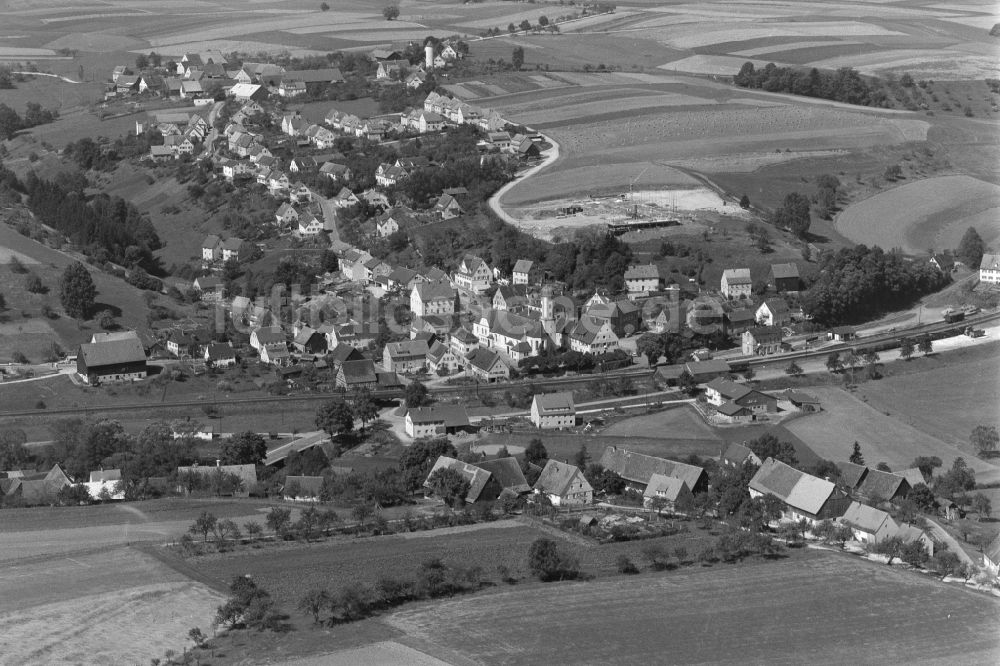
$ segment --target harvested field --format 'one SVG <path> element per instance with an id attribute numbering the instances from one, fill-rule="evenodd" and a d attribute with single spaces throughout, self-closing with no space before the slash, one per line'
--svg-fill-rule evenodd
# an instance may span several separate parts
<path id="1" fill-rule="evenodd" d="M 1000 237 L 1000 217 L 996 214 L 1000 208 L 1000 186 L 962 175 L 930 178 L 908 183 L 883 192 L 850 206 L 836 217 L 835 225 L 839 232 L 856 242 L 888 248 L 899 247 L 911 254 L 925 254 L 929 248 L 942 249 L 956 247 L 969 226 L 975 226 L 988 245 Z"/>
<path id="2" fill-rule="evenodd" d="M 652 163 L 628 163 L 616 165 L 617 175 L 610 181 L 606 166 L 589 166 L 545 171 L 522 182 L 511 189 L 502 199 L 505 206 L 513 206 L 545 201 L 547 207 L 558 208 L 557 199 L 573 195 L 608 194 L 628 184 L 644 188 L 655 186 L 690 186 L 698 184 L 696 180 L 680 171 L 664 165 Z"/>
<path id="3" fill-rule="evenodd" d="M 672 663 L 800 663 L 803 659 L 837 663 L 864 663 L 878 653 L 903 662 L 951 662 L 992 665 L 1000 655 L 1000 646 L 993 626 L 1000 604 L 994 599 L 898 570 L 835 554 L 811 552 L 781 563 L 733 567 L 691 568 L 663 575 L 651 574 L 614 580 L 517 588 L 491 593 L 488 603 L 476 596 L 405 609 L 386 618 L 385 622 L 411 637 L 484 663 L 511 664 L 531 663 L 564 664 L 621 662 L 626 655 L 629 663 L 658 663 L 668 651 Z M 903 618 L 897 608 L 918 606 L 925 611 Z"/>
<path id="4" fill-rule="evenodd" d="M 825 387 L 809 387 L 809 391 L 821 400 L 825 411 L 796 419 L 786 424 L 786 428 L 805 442 L 821 457 L 833 460 L 846 460 L 854 440 L 859 442 L 865 459 L 870 463 L 886 462 L 893 470 L 909 467 L 916 456 L 939 456 L 948 468 L 956 457 L 963 456 L 982 482 L 1000 481 L 1000 466 L 975 458 L 967 448 L 960 448 L 955 443 L 939 439 L 895 415 L 892 406 L 882 411 L 839 388 Z M 952 399 L 948 399 L 929 413 L 927 418 L 938 411 L 945 412 Z M 979 406 L 981 420 L 983 407 L 990 403 L 982 398 L 974 398 L 974 404 Z M 956 395 L 966 395 L 953 385 L 949 385 L 949 392 L 954 390 Z M 967 424 L 958 431 L 965 435 L 972 426 Z M 902 389 L 895 395 L 906 401 Z"/>
<path id="5" fill-rule="evenodd" d="M 751 62 L 757 68 L 761 68 L 767 65 L 769 61 L 740 57 L 721 55 L 695 55 L 668 62 L 659 66 L 663 70 L 674 72 L 684 72 L 696 74 L 704 74 L 724 76 L 734 76 L 746 62 Z M 784 63 L 776 62 L 781 67 Z"/>
<path id="6" fill-rule="evenodd" d="M 602 430 L 600 434 L 611 436 L 657 437 L 668 435 L 672 438 L 689 439 L 703 439 L 717 442 L 720 438 L 691 407 L 680 407 L 649 414 L 630 418 L 619 421 Z"/>
<path id="7" fill-rule="evenodd" d="M 667 27 L 649 31 L 656 39 L 673 48 L 682 49 L 690 49 L 708 46 L 722 42 L 729 42 L 764 37 L 824 37 L 835 35 L 840 37 L 903 36 L 904 33 L 857 21 L 769 22 L 766 28 L 752 22 L 742 23 L 735 21 L 725 23 L 726 27 L 720 28 L 717 22 L 682 26 L 677 29 Z"/>

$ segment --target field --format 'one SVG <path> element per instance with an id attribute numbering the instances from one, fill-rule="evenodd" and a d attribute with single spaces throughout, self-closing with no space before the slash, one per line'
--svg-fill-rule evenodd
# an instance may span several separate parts
<path id="1" fill-rule="evenodd" d="M 908 468 L 916 456 L 939 456 L 947 469 L 956 457 L 962 456 L 976 473 L 978 482 L 1000 481 L 1000 466 L 976 458 L 967 445 L 961 446 L 955 441 L 966 437 L 973 424 L 983 420 L 982 405 L 991 403 L 982 395 L 969 395 L 962 383 L 950 384 L 947 398 L 941 395 L 941 386 L 935 374 L 924 378 L 926 382 L 934 382 L 941 400 L 926 409 L 924 419 L 929 420 L 939 413 L 945 413 L 947 404 L 959 404 L 960 396 L 965 396 L 965 414 L 978 414 L 972 422 L 968 421 L 956 431 L 962 435 L 944 441 L 925 431 L 921 423 L 911 424 L 913 410 L 918 409 L 919 398 L 913 400 L 903 387 L 895 393 L 896 401 L 883 401 L 884 411 L 838 388 L 826 387 L 809 387 L 809 391 L 821 400 L 824 411 L 793 420 L 786 425 L 787 429 L 807 443 L 821 457 L 833 460 L 845 460 L 849 454 L 854 441 L 858 441 L 865 459 L 870 463 L 886 462 L 892 469 Z M 895 414 L 901 403 L 905 419 Z M 910 387 L 914 385 L 913 380 L 899 379 Z M 880 382 L 878 387 L 872 386 L 870 391 L 882 391 Z M 996 395 L 995 383 L 992 391 Z"/>
<path id="2" fill-rule="evenodd" d="M 389 616 L 384 622 L 420 642 L 425 652 L 454 651 L 479 662 L 502 664 L 656 663 L 669 654 L 670 663 L 877 663 L 887 654 L 899 662 L 995 664 L 1000 650 L 993 625 L 998 609 L 998 601 L 951 586 L 917 578 L 912 574 L 832 554 L 808 553 L 793 561 L 731 568 L 688 569 L 670 574 L 499 591 L 486 598 L 472 597 L 406 609 Z M 920 614 L 900 614 L 899 608 L 923 608 Z"/>
<path id="3" fill-rule="evenodd" d="M 963 235 L 970 226 L 975 227 L 988 246 L 1000 238 L 1000 187 L 968 176 L 941 176 L 907 183 L 881 193 L 852 205 L 837 216 L 835 225 L 842 234 L 856 242 L 888 248 L 898 246 L 908 253 L 923 254 L 930 248 L 941 249 L 957 247 Z"/>
<path id="4" fill-rule="evenodd" d="M 601 431 L 601 435 L 628 437 L 661 437 L 668 433 L 673 438 L 713 440 L 718 442 L 719 437 L 701 418 L 692 408 L 686 406 L 631 418 L 616 422 Z"/>

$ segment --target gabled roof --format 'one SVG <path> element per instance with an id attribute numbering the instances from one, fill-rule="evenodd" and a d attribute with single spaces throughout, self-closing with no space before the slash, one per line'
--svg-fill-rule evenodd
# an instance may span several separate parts
<path id="1" fill-rule="evenodd" d="M 750 489 L 763 494 L 772 494 L 789 506 L 816 516 L 833 494 L 835 487 L 833 483 L 810 475 L 795 469 L 784 463 L 768 457 L 748 484 Z"/>
<path id="2" fill-rule="evenodd" d="M 543 493 L 559 496 L 565 495 L 574 479 L 578 476 L 586 489 L 593 490 L 577 467 L 566 463 L 561 463 L 550 458 L 547 462 L 533 488 Z"/>
<path id="3" fill-rule="evenodd" d="M 121 469 L 109 469 L 107 470 L 103 470 L 91 471 L 89 477 L 89 482 L 93 483 L 97 482 L 116 481 L 121 479 Z"/>
<path id="4" fill-rule="evenodd" d="M 901 476 L 875 469 L 869 469 L 861 483 L 857 488 L 858 493 L 869 499 L 877 497 L 886 500 L 892 500 L 897 494 L 909 492 L 909 483 Z"/>
<path id="5" fill-rule="evenodd" d="M 749 268 L 734 268 L 732 269 L 724 269 L 722 278 L 723 277 L 729 285 L 738 284 L 751 284 L 751 274 Z"/>
<path id="6" fill-rule="evenodd" d="M 654 263 L 649 264 L 633 265 L 628 267 L 624 274 L 625 281 L 640 279 L 659 279 L 660 275 L 659 269 Z"/>
<path id="7" fill-rule="evenodd" d="M 489 472 L 503 489 L 509 489 L 518 493 L 525 493 L 530 491 L 531 487 L 527 482 L 516 458 L 511 457 L 482 461 L 476 464 L 476 466 Z"/>
<path id="8" fill-rule="evenodd" d="M 342 343 L 338 343 L 328 354 L 335 364 L 341 364 L 347 361 L 351 361 L 364 360 L 363 355 L 353 346 Z"/>
<path id="9" fill-rule="evenodd" d="M 859 486 L 869 471 L 868 467 L 848 462 L 837 462 L 837 466 L 840 471 L 839 481 L 845 487 L 853 489 Z"/>
<path id="10" fill-rule="evenodd" d="M 95 343 L 81 343 L 78 355 L 88 369 L 108 365 L 142 362 L 146 362 L 146 355 L 141 342 L 137 337 L 130 337 L 121 339 Z"/>
<path id="11" fill-rule="evenodd" d="M 923 476 L 923 473 L 917 468 L 910 468 L 903 470 L 892 473 L 903 478 L 909 483 L 911 489 L 918 484 L 926 484 L 927 483 Z"/>
<path id="12" fill-rule="evenodd" d="M 415 424 L 425 424 L 443 422 L 446 427 L 468 427 L 470 423 L 465 407 L 460 405 L 433 405 L 433 406 L 408 409 L 406 418 Z"/>
<path id="13" fill-rule="evenodd" d="M 222 243 L 222 249 L 227 250 L 233 251 L 237 251 L 241 249 L 247 242 L 245 240 L 235 237 L 233 237 L 226 240 Z"/>
<path id="14" fill-rule="evenodd" d="M 320 492 L 324 480 L 324 476 L 307 476 L 294 475 L 286 477 L 282 492 L 287 496 L 287 492 L 293 487 L 293 484 L 298 487 L 299 493 L 295 496 L 304 497 L 319 497 Z"/>
<path id="15" fill-rule="evenodd" d="M 230 345 L 222 343 L 213 343 L 207 346 L 207 355 L 209 360 L 216 360 L 235 359 L 235 351 Z"/>
<path id="16" fill-rule="evenodd" d="M 800 278 L 798 267 L 795 263 L 781 263 L 779 264 L 772 264 L 771 269 L 774 279 Z"/>
<path id="17" fill-rule="evenodd" d="M 682 479 L 675 477 L 658 474 L 653 474 L 650 478 L 649 482 L 643 494 L 645 498 L 662 497 L 670 501 L 675 501 L 678 497 L 685 489 L 690 490 Z"/>
<path id="18" fill-rule="evenodd" d="M 560 414 L 575 414 L 575 407 L 573 395 L 571 391 L 539 394 L 534 395 L 533 400 L 537 407 L 539 413 L 543 415 Z"/>
<path id="19" fill-rule="evenodd" d="M 526 259 L 520 259 L 515 262 L 513 267 L 512 272 L 517 273 L 522 273 L 527 274 L 533 268 L 534 262 L 530 260 Z"/>
<path id="20" fill-rule="evenodd" d="M 750 328 L 743 335 L 750 335 L 755 341 L 759 342 L 767 340 L 776 340 L 780 341 L 782 339 L 783 333 L 779 326 L 762 326 Z"/>
<path id="21" fill-rule="evenodd" d="M 482 348 L 479 348 L 470 354 L 468 359 L 470 364 L 475 368 L 485 372 L 490 372 L 497 363 L 503 363 L 498 354 L 490 350 Z"/>
<path id="22" fill-rule="evenodd" d="M 707 388 L 717 391 L 725 400 L 733 400 L 745 396 L 753 390 L 745 385 L 738 384 L 722 377 L 717 377 L 706 384 Z"/>
<path id="23" fill-rule="evenodd" d="M 727 313 L 726 316 L 731 324 L 754 323 L 756 318 L 754 308 L 741 308 L 739 309 L 735 309 Z"/>
<path id="24" fill-rule="evenodd" d="M 369 359 L 353 360 L 343 362 L 340 371 L 343 373 L 345 380 L 348 384 L 367 383 L 374 383 L 378 381 L 373 361 Z"/>
<path id="25" fill-rule="evenodd" d="M 980 269 L 993 270 L 1000 270 L 1000 254 L 984 254 L 980 264 Z"/>
<path id="26" fill-rule="evenodd" d="M 408 340 L 387 343 L 385 348 L 391 358 L 412 357 L 426 357 L 428 346 L 426 340 L 412 339 Z"/>
<path id="27" fill-rule="evenodd" d="M 254 332 L 259 343 L 263 345 L 286 343 L 285 333 L 278 327 L 265 327 L 256 330 Z"/>
<path id="28" fill-rule="evenodd" d="M 451 332 L 450 337 L 453 339 L 466 344 L 473 344 L 478 343 L 478 337 L 473 333 L 464 327 L 461 327 Z"/>
<path id="29" fill-rule="evenodd" d="M 696 488 L 705 474 L 703 468 L 693 465 L 633 452 L 626 449 L 613 446 L 607 446 L 599 463 L 606 469 L 613 471 L 626 480 L 636 483 L 647 484 L 654 473 L 679 478 L 685 481 L 691 489 Z"/>
<path id="30" fill-rule="evenodd" d="M 766 305 L 769 311 L 773 314 L 784 314 L 790 312 L 789 306 L 785 300 L 781 298 L 771 298 L 765 300 L 762 305 L 762 307 Z"/>
<path id="31" fill-rule="evenodd" d="M 416 292 L 422 302 L 426 303 L 437 300 L 454 300 L 456 296 L 455 290 L 447 282 L 423 282 L 415 284 L 413 288 Z"/>
<path id="32" fill-rule="evenodd" d="M 887 512 L 856 502 L 852 502 L 841 518 L 841 522 L 866 533 L 875 534 L 888 523 L 892 529 L 897 526 Z"/>
<path id="33" fill-rule="evenodd" d="M 751 460 L 757 457 L 750 448 L 740 443 L 732 442 L 723 453 L 721 458 L 723 462 L 728 462 L 741 467 L 747 460 Z"/>
<path id="34" fill-rule="evenodd" d="M 444 468 L 449 468 L 459 473 L 469 484 L 469 489 L 465 498 L 467 502 L 474 503 L 478 500 L 490 479 L 491 473 L 474 465 L 445 456 L 440 456 L 435 463 L 423 485 L 429 488 L 429 478 L 437 471 Z"/>

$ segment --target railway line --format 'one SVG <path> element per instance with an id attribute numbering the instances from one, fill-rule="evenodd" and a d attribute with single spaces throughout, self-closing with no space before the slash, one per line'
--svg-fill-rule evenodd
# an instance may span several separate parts
<path id="1" fill-rule="evenodd" d="M 87 407 L 34 409 L 0 412 L 0 418 L 82 415 L 112 412 L 130 412 L 191 407 L 199 409 L 208 403 L 218 406 L 272 405 L 276 406 L 300 403 L 316 403 L 336 397 L 345 397 L 345 392 L 326 392 L 289 396 L 267 396 L 208 400 L 203 399 L 167 402 L 153 402 Z M 815 349 L 795 351 L 776 355 L 727 359 L 734 365 L 760 366 L 826 356 L 835 351 L 857 350 L 899 342 L 904 337 L 914 338 L 927 334 L 932 335 L 951 330 L 961 331 L 967 326 L 979 326 L 1000 320 L 1000 311 L 969 317 L 959 323 L 935 322 L 915 327 L 898 330 Z M 644 366 L 613 370 L 596 374 L 554 378 L 531 378 L 508 383 L 427 387 L 430 394 L 441 397 L 464 394 L 480 390 L 499 390 L 531 384 L 540 389 L 566 389 L 578 386 L 584 386 L 617 377 L 639 376 L 649 373 L 650 369 Z M 386 389 L 372 391 L 372 398 L 384 400 L 403 397 L 402 389 Z"/>

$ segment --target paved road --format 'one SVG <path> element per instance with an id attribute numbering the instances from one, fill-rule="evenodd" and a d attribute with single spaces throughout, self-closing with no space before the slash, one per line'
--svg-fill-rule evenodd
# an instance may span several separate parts
<path id="1" fill-rule="evenodd" d="M 312 192 L 314 199 L 319 202 L 324 217 L 325 227 L 329 231 L 331 248 L 335 251 L 340 251 L 351 248 L 350 245 L 341 240 L 336 224 L 337 218 L 336 210 L 332 202 L 316 192 Z"/>
<path id="2" fill-rule="evenodd" d="M 506 222 L 520 229 L 519 221 L 505 212 L 500 204 L 500 199 L 511 189 L 520 182 L 532 176 L 541 170 L 553 163 L 559 158 L 560 152 L 560 147 L 558 143 L 550 137 L 546 136 L 546 140 L 552 145 L 542 162 L 524 172 L 516 178 L 503 186 L 493 195 L 488 199 L 488 204 L 493 211 L 502 219 Z"/>
<path id="3" fill-rule="evenodd" d="M 950 551 L 955 553 L 960 559 L 964 563 L 974 566 L 977 565 L 973 560 L 963 549 L 957 540 L 945 530 L 937 523 L 927 518 L 927 523 L 932 536 L 937 540 L 947 544 Z"/>

